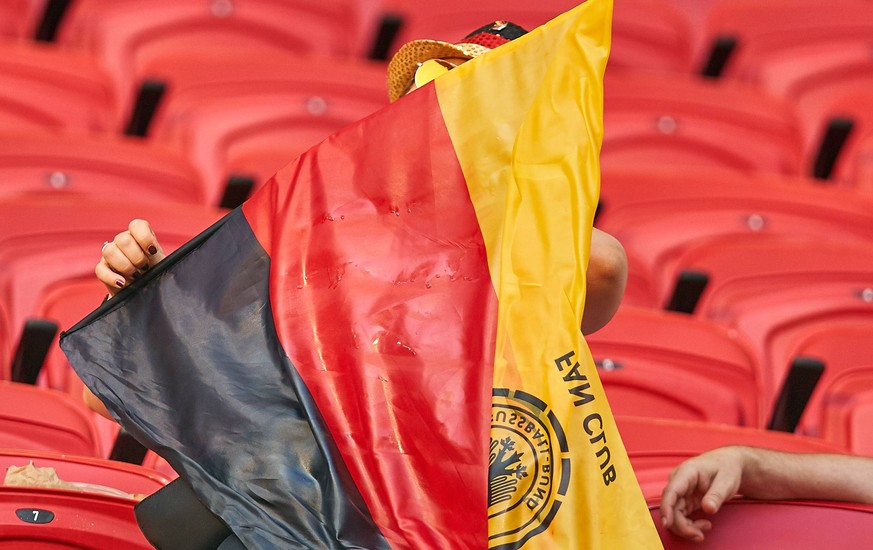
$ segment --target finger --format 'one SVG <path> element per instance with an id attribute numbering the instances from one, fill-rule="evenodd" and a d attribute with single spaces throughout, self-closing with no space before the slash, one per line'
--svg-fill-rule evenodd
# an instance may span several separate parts
<path id="1" fill-rule="evenodd" d="M 663 490 L 660 508 L 663 524 L 668 527 L 674 522 L 674 511 L 681 498 L 688 498 L 692 492 L 691 488 L 697 476 L 690 473 L 688 469 L 680 466 L 671 471 L 669 481 Z"/>
<path id="2" fill-rule="evenodd" d="M 675 520 L 670 529 L 673 533 L 684 538 L 696 541 L 702 541 L 704 537 L 704 529 L 708 530 L 708 526 L 709 522 L 705 520 L 699 520 L 695 521 L 690 519 L 681 510 L 677 510 Z"/>
<path id="3" fill-rule="evenodd" d="M 150 263 L 145 251 L 141 247 L 132 234 L 128 230 L 117 234 L 111 244 L 106 246 L 104 250 L 104 258 L 106 258 L 111 268 L 119 270 L 126 269 L 126 264 L 129 263 L 134 266 L 136 270 L 142 272 L 146 270 L 150 267 Z M 119 255 L 112 253 L 117 249 L 127 261 L 123 261 Z M 124 271 L 118 271 L 128 276 L 132 275 Z"/>
<path id="4" fill-rule="evenodd" d="M 138 262 L 141 265 L 147 263 L 141 250 L 137 252 L 138 248 L 129 235 L 125 232 L 116 236 L 113 242 L 105 245 L 102 249 L 102 257 L 109 269 L 120 275 L 124 278 L 127 284 L 138 278 L 142 271 L 134 262 Z M 133 260 L 128 256 L 133 256 Z"/>
<path id="5" fill-rule="evenodd" d="M 738 487 L 738 481 L 728 472 L 724 470 L 720 470 L 713 479 L 710 486 L 701 500 L 701 507 L 706 513 L 713 514 L 719 510 L 724 501 L 735 493 Z"/>
<path id="6" fill-rule="evenodd" d="M 675 490 L 668 485 L 663 492 L 659 510 L 660 512 L 662 524 L 666 527 L 670 527 L 674 521 L 674 510 L 678 496 Z"/>
<path id="7" fill-rule="evenodd" d="M 106 287 L 109 294 L 114 295 L 119 291 L 126 286 L 127 283 L 124 277 L 113 271 L 109 267 L 105 259 L 102 258 L 95 268 L 95 273 L 97 277 Z"/>
<path id="8" fill-rule="evenodd" d="M 147 220 L 136 219 L 130 222 L 128 231 L 144 253 L 148 259 L 150 265 L 152 266 L 161 261 L 165 256 L 164 252 L 154 232 Z"/>

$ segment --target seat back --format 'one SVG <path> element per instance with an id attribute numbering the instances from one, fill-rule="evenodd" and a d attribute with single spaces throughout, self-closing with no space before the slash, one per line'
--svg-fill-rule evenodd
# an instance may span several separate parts
<path id="1" fill-rule="evenodd" d="M 350 0 L 293 1 L 263 0 L 216 0 L 205 2 L 201 0 L 157 0 L 146 4 L 133 0 L 82 0 L 74 3 L 58 30 L 57 41 L 66 46 L 86 49 L 99 58 L 113 80 L 122 100 L 121 112 L 128 112 L 141 67 L 182 50 L 214 55 L 223 51 L 249 54 L 251 58 L 268 58 L 277 53 L 291 52 L 336 55 L 363 55 L 372 39 L 378 2 Z"/>
<path id="2" fill-rule="evenodd" d="M 71 491 L 21 487 L 0 487 L 0 547 L 45 550 L 75 549 L 102 550 L 113 548 L 122 548 L 134 550 L 148 550 L 152 548 L 139 529 L 134 514 L 135 501 L 113 496 Z"/>
<path id="3" fill-rule="evenodd" d="M 320 142 L 338 130 L 371 114 L 388 104 L 383 67 L 364 61 L 330 59 L 323 56 L 286 56 L 258 64 L 238 57 L 209 64 L 190 58 L 179 58 L 154 70 L 155 77 L 169 82 L 171 89 L 158 111 L 149 132 L 154 139 L 183 151 L 199 170 L 208 188 L 207 204 L 219 204 L 230 175 L 250 176 L 257 188 L 301 153 Z"/>
<path id="4" fill-rule="evenodd" d="M 66 129 L 72 129 L 95 132 L 114 130 L 118 122 L 116 118 L 116 96 L 110 79 L 93 58 L 79 52 L 62 52 L 50 46 L 27 42 L 17 43 L 0 43 L 0 129 L 36 128 L 56 131 Z"/>
<path id="5" fill-rule="evenodd" d="M 822 10 L 821 4 L 813 0 L 771 0 L 765 3 L 754 0 L 722 1 L 710 10 L 704 32 L 705 42 L 711 45 L 716 38 L 729 36 L 736 39 L 737 45 L 725 68 L 724 76 L 739 75 L 754 68 L 756 61 L 765 57 L 770 53 L 780 52 L 791 48 L 813 44 L 819 45 L 850 40 L 867 43 L 873 31 L 873 7 L 868 2 L 853 0 L 836 0 L 828 4 L 832 9 Z"/>
<path id="6" fill-rule="evenodd" d="M 595 224 L 618 239 L 631 254 L 636 264 L 628 267 L 643 269 L 645 276 L 653 278 L 658 289 L 670 288 L 675 283 L 676 261 L 686 251 L 712 240 L 733 236 L 762 236 L 779 235 L 867 244 L 873 236 L 873 204 L 866 198 L 845 190 L 813 188 L 807 180 L 774 176 L 743 176 L 721 171 L 699 170 L 673 170 L 662 168 L 604 169 L 601 190 L 602 207 Z"/>
<path id="7" fill-rule="evenodd" d="M 738 425 L 757 426 L 760 421 L 758 369 L 751 352 L 742 341 L 734 337 L 725 329 L 710 322 L 670 312 L 622 306 L 610 322 L 602 329 L 586 337 L 593 356 L 600 367 L 598 371 L 613 410 L 621 414 L 707 421 Z"/>
<path id="8" fill-rule="evenodd" d="M 800 238 L 789 235 L 769 235 L 750 234 L 746 235 L 730 235 L 705 241 L 682 251 L 671 264 L 672 274 L 662 272 L 662 286 L 659 290 L 662 305 L 668 296 L 675 294 L 683 274 L 694 273 L 705 275 L 707 283 L 698 301 L 705 302 L 709 295 L 717 294 L 724 285 L 754 285 L 769 279 L 779 284 L 801 288 L 807 284 L 830 280 L 862 280 L 873 275 L 873 250 L 862 242 L 838 242 L 825 236 Z"/>
<path id="9" fill-rule="evenodd" d="M 94 195 L 108 197 L 134 197 L 143 202 L 171 202 L 203 204 L 205 191 L 197 173 L 182 154 L 170 148 L 138 139 L 72 132 L 56 135 L 19 130 L 0 131 L 0 194 L 19 194 L 26 192 L 70 193 L 77 195 Z"/>
<path id="10" fill-rule="evenodd" d="M 701 304 L 697 314 L 732 326 L 746 337 L 760 358 L 765 408 L 769 412 L 787 374 L 790 360 L 798 338 L 818 330 L 838 324 L 873 324 L 873 290 L 869 285 L 869 277 L 859 280 L 831 281 L 827 280 L 806 284 L 802 289 L 781 280 L 766 280 L 752 284 L 748 281 L 735 285 L 725 285 Z"/>
<path id="11" fill-rule="evenodd" d="M 644 72 L 608 73 L 604 83 L 604 129 L 602 161 L 607 166 L 631 166 L 641 164 L 668 164 L 682 166 L 707 166 L 749 172 L 758 170 L 791 174 L 800 174 L 802 147 L 796 115 L 791 104 L 745 84 L 705 81 L 692 76 L 670 74 L 656 75 Z"/>
<path id="12" fill-rule="evenodd" d="M 714 550 L 724 550 L 740 548 L 751 550 L 771 550 L 775 548 L 862 548 L 873 538 L 873 507 L 862 505 L 832 502 L 812 501 L 799 502 L 787 501 L 760 501 L 735 498 L 724 503 L 716 516 L 712 518 L 713 528 L 706 533 L 703 547 Z M 701 543 L 678 537 L 662 527 L 657 504 L 651 504 L 650 510 L 666 550 L 689 550 L 701 548 Z M 840 526 L 837 530 L 823 526 Z"/>
<path id="13" fill-rule="evenodd" d="M 0 447 L 39 450 L 50 450 L 79 455 L 97 457 L 101 456 L 101 448 L 90 412 L 80 400 L 76 400 L 63 392 L 0 380 Z"/>

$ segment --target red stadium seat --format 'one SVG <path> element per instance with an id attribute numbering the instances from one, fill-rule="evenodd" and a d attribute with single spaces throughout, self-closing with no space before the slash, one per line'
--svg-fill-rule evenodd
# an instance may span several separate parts
<path id="1" fill-rule="evenodd" d="M 867 83 L 856 89 L 846 87 L 828 103 L 820 118 L 811 122 L 815 125 L 812 131 L 815 139 L 814 144 L 824 141 L 824 137 L 834 124 L 842 124 L 851 123 L 851 127 L 826 178 L 868 193 L 872 192 L 869 186 L 861 185 L 857 174 L 859 162 L 862 162 L 861 157 L 869 152 L 864 152 L 864 141 L 873 138 L 873 92 Z M 810 164 L 816 160 L 812 155 L 818 152 L 815 148 L 810 154 Z"/>
<path id="2" fill-rule="evenodd" d="M 812 331 L 839 323 L 873 323 L 873 294 L 868 277 L 858 281 L 824 281 L 807 284 L 801 288 L 776 281 L 765 281 L 754 284 L 746 281 L 742 284 L 724 286 L 701 304 L 697 314 L 731 325 L 746 336 L 760 356 L 764 397 L 767 408 L 771 406 L 787 375 L 792 347 L 799 337 Z"/>
<path id="3" fill-rule="evenodd" d="M 817 438 L 807 437 L 760 429 L 702 422 L 688 421 L 624 415 L 613 408 L 621 437 L 645 497 L 650 501 L 658 500 L 672 470 L 683 461 L 706 451 L 728 445 L 745 445 L 769 448 L 789 452 L 808 452 L 843 453 L 845 449 Z"/>
<path id="4" fill-rule="evenodd" d="M 779 177 L 775 175 L 748 177 L 735 173 L 712 170 L 677 170 L 664 167 L 604 168 L 600 195 L 602 204 L 596 225 L 617 238 L 629 252 L 630 269 L 654 280 L 659 290 L 674 285 L 677 259 L 686 251 L 711 240 L 734 236 L 760 236 L 785 235 L 829 241 L 855 242 L 864 245 L 873 237 L 873 205 L 870 200 L 855 193 L 836 189 L 816 189 L 805 180 Z"/>
<path id="5" fill-rule="evenodd" d="M 52 342 L 37 380 L 39 385 L 65 392 L 80 401 L 83 393 L 84 385 L 75 373 L 58 345 L 60 331 L 67 330 L 97 307 L 105 296 L 105 287 L 92 275 L 77 279 L 63 279 L 45 287 L 34 308 L 33 317 L 57 323 L 59 331 Z M 111 450 L 118 432 L 118 424 L 95 413 L 90 413 L 105 456 Z"/>
<path id="6" fill-rule="evenodd" d="M 808 331 L 797 334 L 787 350 L 786 362 L 795 357 L 810 357 L 822 361 L 825 366 L 824 372 L 806 406 L 803 416 L 800 420 L 799 432 L 811 435 L 821 435 L 823 418 L 822 407 L 838 407 L 853 400 L 854 393 L 873 389 L 873 319 L 867 323 L 830 323 L 823 326 L 813 325 Z M 873 450 L 873 444 L 868 448 Z"/>
<path id="7" fill-rule="evenodd" d="M 47 0 L 4 0 L 0 5 L 0 39 L 14 39 L 31 38 L 34 34 Z"/>
<path id="8" fill-rule="evenodd" d="M 628 271 L 625 291 L 621 303 L 622 305 L 638 307 L 660 308 L 662 300 L 657 288 L 652 274 L 642 267 L 642 261 L 636 257 L 636 253 L 632 250 L 624 249 L 628 260 Z"/>
<path id="9" fill-rule="evenodd" d="M 99 306 L 105 296 L 105 287 L 93 276 L 75 279 L 63 279 L 45 287 L 34 309 L 33 317 L 49 320 L 56 323 L 61 331 L 68 329 Z M 41 373 L 43 385 L 61 390 L 74 396 L 81 396 L 83 387 L 81 382 L 72 370 L 63 353 L 57 345 L 58 337 L 56 336 L 47 357 Z"/>
<path id="10" fill-rule="evenodd" d="M 839 374 L 823 389 L 825 393 L 821 400 L 820 437 L 853 453 L 873 457 L 873 440 L 871 432 L 873 419 L 873 361 L 868 366 L 849 369 Z"/>
<path id="11" fill-rule="evenodd" d="M 223 213 L 217 209 L 177 203 L 140 203 L 122 202 L 97 198 L 45 193 L 37 195 L 10 197 L 0 197 L 0 299 L 8 316 L 5 323 L 15 340 L 26 318 L 32 316 L 41 295 L 52 284 L 59 280 L 83 277 L 92 278 L 99 257 L 101 244 L 127 228 L 131 219 L 140 218 L 150 221 L 167 252 L 171 251 L 219 219 Z M 3 357 L 0 362 L 4 369 L 8 369 L 8 357 Z M 9 378 L 8 371 L 3 373 L 3 378 Z"/>
<path id="12" fill-rule="evenodd" d="M 426 3 L 409 0 L 387 0 L 385 10 L 398 14 L 402 19 L 401 29 L 389 53 L 393 54 L 403 44 L 411 40 L 425 38 L 457 42 L 474 30 L 497 19 L 510 21 L 530 31 L 577 5 L 577 0 L 551 0 L 535 3 L 519 1 L 495 0 L 488 2 L 466 2 L 459 0 Z M 680 10 L 662 2 L 650 0 L 623 0 L 615 5 L 610 67 L 673 71 L 688 71 L 691 59 L 690 25 Z"/>
<path id="13" fill-rule="evenodd" d="M 873 31 L 873 5 L 863 0 L 834 0 L 828 4 L 828 9 L 822 9 L 822 4 L 814 0 L 770 0 L 766 2 L 755 0 L 732 0 L 721 2 L 711 9 L 704 33 L 707 43 L 711 44 L 717 37 L 734 37 L 738 43 L 725 68 L 724 74 L 741 75 L 753 69 L 758 59 L 765 59 L 769 54 L 786 50 L 798 46 L 819 45 L 850 40 L 867 43 Z"/>
<path id="14" fill-rule="evenodd" d="M 375 23 L 376 2 L 348 0 L 294 1 L 256 0 L 215 0 L 208 2 L 200 0 L 159 0 L 146 3 L 130 0 L 78 0 L 65 17 L 58 32 L 58 41 L 65 45 L 85 48 L 99 58 L 114 80 L 117 90 L 130 94 L 138 82 L 139 68 L 179 51 L 198 52 L 214 55 L 223 51 L 248 54 L 252 59 L 267 59 L 277 52 L 318 53 L 333 55 L 360 55 L 369 47 Z M 124 114 L 132 98 L 128 95 L 122 98 Z"/>
<path id="15" fill-rule="evenodd" d="M 857 146 L 854 158 L 850 159 L 850 163 L 851 179 L 853 187 L 866 194 L 873 194 L 873 135 L 869 135 L 860 139 Z"/>
<path id="16" fill-rule="evenodd" d="M 154 139 L 174 146 L 185 152 L 199 169 L 209 189 L 208 203 L 220 204 L 229 175 L 250 176 L 258 187 L 298 155 L 343 127 L 368 115 L 388 104 L 384 67 L 366 61 L 344 60 L 312 56 L 285 56 L 267 63 L 254 63 L 239 56 L 210 63 L 188 57 L 179 56 L 153 68 L 150 74 L 171 84 L 168 97 L 159 110 L 149 133 Z"/>
<path id="17" fill-rule="evenodd" d="M 152 548 L 139 529 L 134 514 L 134 501 L 114 496 L 63 490 L 17 487 L 0 487 L 0 548 L 21 548 L 53 550 L 67 549 L 88 550 L 126 549 L 137 550 L 148 550 Z"/>
<path id="18" fill-rule="evenodd" d="M 742 342 L 722 327 L 706 321 L 675 313 L 623 306 L 604 328 L 586 337 L 593 356 L 600 367 L 598 370 L 613 411 L 617 414 L 704 421 L 751 426 L 759 426 L 759 373 L 753 354 Z"/>
<path id="19" fill-rule="evenodd" d="M 830 119 L 837 117 L 850 117 L 855 123 L 833 169 L 834 175 L 828 179 L 836 179 L 844 183 L 852 183 L 851 151 L 863 135 L 871 133 L 869 116 L 870 106 L 870 96 L 865 94 L 873 85 L 873 60 L 870 55 L 869 40 L 806 45 L 772 53 L 759 60 L 754 69 L 746 78 L 774 94 L 789 100 L 796 104 L 803 135 L 807 174 L 811 172 Z"/>
<path id="20" fill-rule="evenodd" d="M 796 115 L 790 104 L 745 84 L 711 82 L 684 75 L 656 75 L 636 73 L 608 73 L 604 83 L 604 138 L 601 156 L 604 166 L 633 166 L 643 164 L 669 164 L 679 166 L 709 166 L 746 172 L 765 171 L 793 174 L 800 174 L 802 147 Z"/>
<path id="21" fill-rule="evenodd" d="M 666 550 L 688 550 L 704 548 L 714 550 L 772 550 L 776 548 L 842 548 L 846 549 L 863 548 L 873 539 L 873 506 L 832 502 L 761 501 L 741 499 L 726 501 L 712 521 L 714 527 L 706 533 L 704 543 L 693 542 L 667 532 L 661 525 L 660 516 L 656 502 L 649 506 Z"/>
<path id="22" fill-rule="evenodd" d="M 101 70 L 93 58 L 76 52 L 63 52 L 52 46 L 24 43 L 0 43 L 0 129 L 38 128 L 54 130 L 73 129 L 88 131 L 111 131 L 118 125 L 116 110 L 116 99 L 109 76 Z"/>
<path id="23" fill-rule="evenodd" d="M 873 275 L 873 250 L 864 242 L 840 242 L 822 238 L 802 238 L 789 235 L 764 235 L 753 234 L 711 239 L 685 250 L 671 263 L 674 273 L 663 273 L 662 286 L 659 290 L 660 304 L 664 304 L 676 292 L 680 279 L 684 274 L 695 273 L 706 275 L 707 284 L 699 299 L 704 302 L 709 294 L 716 293 L 725 285 L 757 284 L 770 279 L 776 284 L 801 288 L 807 284 L 830 280 L 862 280 Z"/>
<path id="24" fill-rule="evenodd" d="M 134 197 L 141 202 L 179 202 L 203 204 L 205 191 L 197 172 L 181 154 L 169 148 L 134 138 L 115 137 L 110 135 L 94 136 L 78 133 L 50 134 L 8 130 L 0 132 L 0 195 L 19 194 L 25 192 L 48 192 L 56 196 L 60 192 L 78 195 L 99 195 L 105 197 Z"/>
<path id="25" fill-rule="evenodd" d="M 63 393 L 48 389 L 6 381 L 0 381 L 0 447 L 52 451 L 95 457 L 101 456 L 101 449 L 90 412 L 82 402 Z"/>

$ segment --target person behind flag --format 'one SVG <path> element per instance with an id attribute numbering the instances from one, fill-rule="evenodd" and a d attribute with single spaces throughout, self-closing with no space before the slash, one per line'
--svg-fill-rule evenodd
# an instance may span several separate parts
<path id="1" fill-rule="evenodd" d="M 499 35 L 515 26 L 500 21 L 487 25 L 448 51 L 400 64 L 395 88 L 389 71 L 389 95 L 410 97 L 318 145 L 278 173 L 261 192 L 164 262 L 164 253 L 150 226 L 140 219 L 104 246 L 97 274 L 112 297 L 124 288 L 142 286 L 143 292 L 125 292 L 64 333 L 60 344 L 78 374 L 135 436 L 157 451 L 197 490 L 197 496 L 245 541 L 345 541 L 353 547 L 384 547 L 388 541 L 411 547 L 481 547 L 528 547 L 661 548 L 583 336 L 609 320 L 623 295 L 626 259 L 618 241 L 591 229 L 600 181 L 598 156 L 602 135 L 602 78 L 610 45 L 611 0 L 594 0 L 583 4 L 478 63 L 465 62 L 516 37 Z M 373 201 L 409 201 L 427 215 L 384 219 Z M 315 224 L 319 212 L 358 206 L 354 223 Z M 435 260 L 447 266 L 433 272 L 434 285 L 416 274 Z M 203 430 L 201 423 L 218 420 L 238 432 Z M 371 250 L 404 250 L 404 254 L 381 257 Z M 596 299 L 606 278 L 606 308 Z M 381 157 L 391 151 L 408 151 L 404 158 Z M 425 123 L 421 129 L 404 123 L 411 117 Z M 613 278 L 596 271 L 602 259 Z M 405 50 L 427 51 L 425 40 Z M 576 83 L 567 82 L 568 71 L 580 74 Z"/>

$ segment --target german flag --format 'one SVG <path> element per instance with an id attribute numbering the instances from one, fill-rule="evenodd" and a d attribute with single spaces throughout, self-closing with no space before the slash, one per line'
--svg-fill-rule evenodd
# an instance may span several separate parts
<path id="1" fill-rule="evenodd" d="M 245 204 L 164 261 L 159 267 L 64 334 L 61 344 L 78 374 L 132 435 L 167 459 L 208 507 L 250 548 L 528 548 L 642 549 L 662 547 L 625 452 L 580 328 L 593 214 L 599 191 L 599 154 L 602 132 L 602 80 L 609 49 L 612 1 L 590 0 L 550 23 L 457 68 L 383 110 L 333 136 L 292 162 Z"/>

